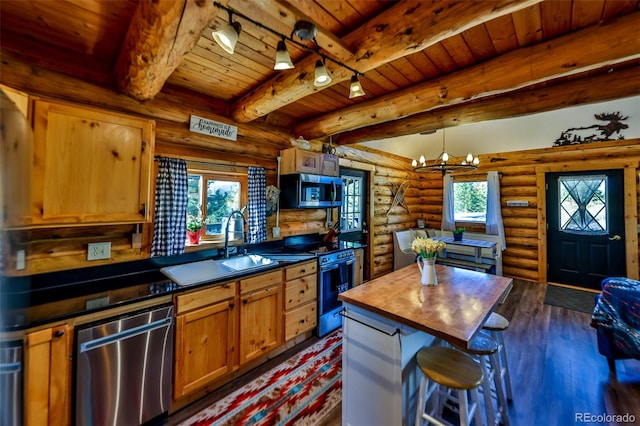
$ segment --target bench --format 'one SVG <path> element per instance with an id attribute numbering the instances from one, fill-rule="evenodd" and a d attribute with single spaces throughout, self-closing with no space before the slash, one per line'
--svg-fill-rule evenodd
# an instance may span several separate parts
<path id="1" fill-rule="evenodd" d="M 438 257 L 438 262 L 442 264 L 490 273 L 502 276 L 502 246 L 499 236 L 486 234 L 466 232 L 464 234 L 464 240 L 493 243 L 496 245 L 488 244 L 487 247 L 476 247 L 466 244 L 452 241 L 453 236 L 451 232 L 445 231 L 435 231 L 435 236 L 444 239 L 447 243 L 447 247 L 445 253 Z M 485 244 L 479 243 L 478 246 L 482 246 Z"/>

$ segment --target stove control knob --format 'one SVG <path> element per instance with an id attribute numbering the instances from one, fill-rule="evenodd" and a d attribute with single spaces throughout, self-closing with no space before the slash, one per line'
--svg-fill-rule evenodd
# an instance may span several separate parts
<path id="1" fill-rule="evenodd" d="M 323 263 L 325 263 L 329 260 L 326 258 L 322 258 L 321 261 Z"/>

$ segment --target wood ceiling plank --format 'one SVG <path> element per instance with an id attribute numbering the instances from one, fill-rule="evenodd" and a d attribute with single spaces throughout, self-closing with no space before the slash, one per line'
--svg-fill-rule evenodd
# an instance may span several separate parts
<path id="1" fill-rule="evenodd" d="M 440 72 L 423 50 L 422 52 L 407 56 L 406 59 L 409 62 L 421 73 L 424 79 L 432 78 L 440 74 Z"/>
<path id="2" fill-rule="evenodd" d="M 604 0 L 591 0 L 589 1 L 573 1 L 572 6 L 572 15 L 571 26 L 572 30 L 580 29 L 599 22 L 601 19 L 604 8 Z"/>
<path id="3" fill-rule="evenodd" d="M 462 33 L 461 35 L 476 61 L 482 61 L 492 57 L 496 56 L 496 51 L 494 47 L 485 25 L 479 25 Z"/>
<path id="4" fill-rule="evenodd" d="M 542 40 L 542 23 L 541 18 L 540 5 L 538 4 L 513 13 L 512 17 L 518 41 L 520 47 L 528 46 L 536 43 Z"/>
<path id="5" fill-rule="evenodd" d="M 137 7 L 115 68 L 119 90 L 134 99 L 147 100 L 158 94 L 167 80 L 185 56 L 196 44 L 200 36 L 218 11 L 212 2 L 200 2 L 189 0 L 159 0 L 155 2 L 141 1 Z"/>
<path id="6" fill-rule="evenodd" d="M 605 101 L 627 96 L 640 95 L 640 83 L 637 79 L 638 65 L 610 72 L 567 81 L 561 79 L 557 83 L 531 89 L 521 90 L 516 92 L 422 113 L 386 123 L 339 134 L 334 138 L 334 142 L 339 145 L 350 144 L 405 135 L 415 134 L 420 132 L 440 129 L 443 125 L 447 127 L 483 122 L 489 120 L 508 118 L 565 108 L 570 106 Z"/>
<path id="7" fill-rule="evenodd" d="M 456 64 L 456 68 L 462 68 L 476 63 L 477 62 L 462 36 L 463 35 L 456 35 L 442 41 L 442 44 Z"/>
<path id="8" fill-rule="evenodd" d="M 603 19 L 607 20 L 630 13 L 637 10 L 640 6 L 640 2 L 637 0 L 607 0 L 604 7 L 603 14 Z"/>
<path id="9" fill-rule="evenodd" d="M 640 56 L 640 38 L 636 37 L 637 16 L 630 14 L 616 20 L 615 25 L 605 23 L 568 34 L 539 44 L 509 52 L 497 58 L 442 77 L 435 81 L 428 81 L 369 101 L 302 122 L 295 131 L 309 139 L 394 120 L 401 117 L 482 97 L 502 93 L 553 79 L 632 60 Z M 372 119 L 370 111 L 376 111 L 376 118 Z"/>
<path id="10" fill-rule="evenodd" d="M 518 43 L 511 15 L 504 15 L 506 16 L 499 17 L 486 23 L 485 26 L 493 44 L 495 50 L 498 55 L 509 51 L 518 48 Z"/>
<path id="11" fill-rule="evenodd" d="M 392 60 L 420 51 L 446 38 L 487 21 L 537 3 L 537 0 L 498 0 L 490 2 L 474 2 L 450 0 L 442 3 L 436 3 L 415 0 L 397 3 L 342 39 L 348 45 L 359 46 L 356 55 L 344 63 L 362 72 L 366 72 Z M 316 58 L 307 58 L 299 63 L 295 70 L 289 70 L 255 88 L 232 105 L 231 115 L 237 122 L 248 122 L 304 97 L 316 89 L 310 80 L 298 85 L 301 73 L 312 73 Z M 332 73 L 334 84 L 351 78 L 351 72 L 333 64 L 327 64 Z"/>
<path id="12" fill-rule="evenodd" d="M 406 77 L 403 72 L 399 71 L 399 69 L 393 65 L 395 61 L 394 62 L 385 64 L 377 68 L 377 71 L 384 75 L 388 80 L 392 81 L 397 88 L 407 87 L 411 84 L 411 80 Z"/>
<path id="13" fill-rule="evenodd" d="M 204 60 L 196 55 L 189 55 L 177 69 L 188 72 L 196 75 L 201 74 L 202 78 L 208 78 L 209 82 L 214 81 L 219 81 L 225 84 L 231 84 L 241 91 L 261 81 L 250 76 L 250 71 L 244 67 L 222 68 L 217 64 L 212 68 L 211 62 Z"/>
<path id="14" fill-rule="evenodd" d="M 542 34 L 543 38 L 546 39 L 552 38 L 565 33 L 569 31 L 571 27 L 571 2 L 567 1 L 549 1 L 541 4 Z"/>
<path id="15" fill-rule="evenodd" d="M 192 56 L 199 57 L 203 65 L 207 63 L 215 70 L 225 70 L 229 69 L 235 71 L 235 67 L 242 67 L 243 69 L 242 74 L 250 76 L 251 79 L 258 81 L 263 79 L 264 74 L 269 73 L 273 71 L 271 67 L 267 67 L 254 61 L 249 67 L 243 61 L 233 60 L 239 58 L 234 55 L 220 55 L 207 48 L 197 44 L 187 57 L 195 62 L 199 62 L 198 60 L 192 59 Z"/>
<path id="16" fill-rule="evenodd" d="M 442 73 L 447 73 L 458 69 L 456 63 L 450 55 L 445 47 L 442 43 L 438 43 L 434 45 L 423 51 L 440 71 Z"/>

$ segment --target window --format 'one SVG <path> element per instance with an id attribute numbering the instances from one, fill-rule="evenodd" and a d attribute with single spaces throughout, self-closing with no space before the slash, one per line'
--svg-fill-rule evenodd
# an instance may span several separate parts
<path id="1" fill-rule="evenodd" d="M 363 182 L 362 178 L 351 176 L 343 176 L 343 197 L 341 211 L 341 232 L 361 231 L 362 229 L 363 215 L 361 201 L 361 194 Z"/>
<path id="2" fill-rule="evenodd" d="M 463 181 L 461 182 L 454 182 L 454 220 L 457 222 L 471 222 L 486 223 L 487 190 L 487 181 Z"/>
<path id="3" fill-rule="evenodd" d="M 202 215 L 207 228 L 201 238 L 207 240 L 220 241 L 224 240 L 224 233 L 227 227 L 227 219 L 232 211 L 241 209 L 246 204 L 247 194 L 247 176 L 240 174 L 228 174 L 224 173 L 189 169 L 188 182 L 188 197 L 187 214 L 195 216 Z M 229 240 L 242 238 L 242 233 L 233 231 L 241 231 L 242 223 L 231 222 Z"/>
<path id="4" fill-rule="evenodd" d="M 597 234 L 603 234 L 608 231 L 606 209 L 606 201 L 607 175 L 587 175 L 583 176 L 562 176 L 558 177 L 560 210 L 560 229 L 565 232 Z"/>

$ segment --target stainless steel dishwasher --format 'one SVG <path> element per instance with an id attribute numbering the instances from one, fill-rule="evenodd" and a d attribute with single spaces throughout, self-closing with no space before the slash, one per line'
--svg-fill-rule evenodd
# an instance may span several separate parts
<path id="1" fill-rule="evenodd" d="M 76 349 L 75 415 L 76 425 L 139 425 L 161 415 L 169 409 L 171 393 L 172 367 L 174 340 L 173 327 L 173 306 L 164 306 L 159 308 L 126 316 L 109 319 L 102 323 L 89 325 L 78 329 Z"/>
<path id="2" fill-rule="evenodd" d="M 22 341 L 15 342 L 6 342 L 0 343 L 0 425 L 22 425 Z"/>

